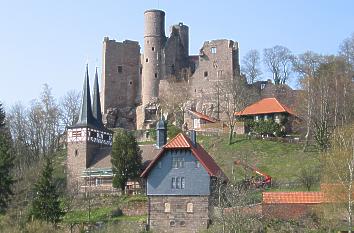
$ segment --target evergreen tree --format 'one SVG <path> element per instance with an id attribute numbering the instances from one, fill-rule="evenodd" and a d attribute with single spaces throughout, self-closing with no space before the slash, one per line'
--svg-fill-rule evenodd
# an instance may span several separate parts
<path id="1" fill-rule="evenodd" d="M 11 143 L 8 132 L 5 127 L 5 113 L 0 102 L 0 213 L 4 212 L 8 204 L 8 202 L 12 194 L 11 187 L 14 181 L 12 176 L 11 171 L 14 165 L 13 163 L 14 159 L 11 150 Z"/>
<path id="2" fill-rule="evenodd" d="M 113 186 L 116 188 L 121 188 L 122 191 L 124 191 L 126 182 L 130 179 L 135 179 L 139 177 L 141 171 L 142 165 L 142 158 L 140 149 L 134 135 L 126 131 L 122 130 L 121 131 L 115 132 L 115 136 L 112 147 L 112 159 L 111 159 L 113 170 L 114 175 L 113 182 Z"/>
<path id="3" fill-rule="evenodd" d="M 41 220 L 55 224 L 59 222 L 64 214 L 60 206 L 59 194 L 56 189 L 53 179 L 53 168 L 51 160 L 47 158 L 45 165 L 43 169 L 40 177 L 34 188 L 35 197 L 32 206 L 30 214 L 32 218 Z"/>

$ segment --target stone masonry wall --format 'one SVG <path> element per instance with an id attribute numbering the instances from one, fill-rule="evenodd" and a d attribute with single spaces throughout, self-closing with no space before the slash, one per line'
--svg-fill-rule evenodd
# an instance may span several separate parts
<path id="1" fill-rule="evenodd" d="M 83 184 L 84 180 L 80 177 L 82 172 L 82 171 L 86 169 L 88 164 L 87 164 L 91 159 L 91 158 L 94 153 L 96 146 L 95 144 L 88 142 L 68 142 L 67 151 L 67 172 L 68 190 L 75 192 L 79 192 L 79 187 Z"/>
<path id="2" fill-rule="evenodd" d="M 135 107 L 140 78 L 140 47 L 137 41 L 129 41 L 117 42 L 106 37 L 103 44 L 103 60 L 102 75 L 101 96 L 103 111 L 105 114 L 109 108 L 122 107 Z"/>
<path id="3" fill-rule="evenodd" d="M 209 220 L 209 196 L 149 196 L 148 205 L 148 210 L 150 210 L 150 214 L 148 214 L 150 229 L 154 232 L 166 232 L 191 233 L 196 232 L 203 229 L 207 229 Z M 193 207 L 191 212 L 187 212 L 187 204 L 192 202 Z M 168 213 L 168 207 L 166 210 L 166 203 L 168 203 L 170 208 Z"/>

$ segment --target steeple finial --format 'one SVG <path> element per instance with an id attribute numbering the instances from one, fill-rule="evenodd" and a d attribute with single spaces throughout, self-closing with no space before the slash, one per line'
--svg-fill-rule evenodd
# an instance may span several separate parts
<path id="1" fill-rule="evenodd" d="M 96 126 L 95 122 L 95 118 L 93 116 L 91 106 L 90 86 L 89 83 L 88 64 L 86 64 L 86 69 L 84 82 L 82 96 L 82 100 L 80 109 L 80 113 L 78 121 L 75 126 Z"/>
<path id="2" fill-rule="evenodd" d="M 102 116 L 101 110 L 100 97 L 98 79 L 98 75 L 97 68 L 96 66 L 95 77 L 93 93 L 93 105 L 92 109 L 93 113 L 93 117 L 96 119 L 98 127 L 103 127 Z"/>

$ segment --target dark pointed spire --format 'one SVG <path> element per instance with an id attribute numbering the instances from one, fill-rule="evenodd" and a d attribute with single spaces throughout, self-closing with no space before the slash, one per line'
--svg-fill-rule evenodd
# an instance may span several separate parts
<path id="1" fill-rule="evenodd" d="M 79 118 L 78 121 L 75 126 L 89 126 L 94 127 L 96 126 L 96 122 L 94 117 L 93 116 L 91 106 L 90 86 L 89 83 L 88 64 L 86 66 L 86 70 L 84 83 L 82 95 L 82 101 L 81 105 Z"/>
<path id="2" fill-rule="evenodd" d="M 97 66 L 96 68 L 95 77 L 93 93 L 93 102 L 92 111 L 93 115 L 97 122 L 98 127 L 103 127 L 102 117 L 100 100 L 99 87 L 98 81 L 98 77 Z"/>

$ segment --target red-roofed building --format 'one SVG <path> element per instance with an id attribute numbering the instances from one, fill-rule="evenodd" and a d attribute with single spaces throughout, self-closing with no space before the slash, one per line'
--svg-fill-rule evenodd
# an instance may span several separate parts
<path id="1" fill-rule="evenodd" d="M 311 213 L 311 212 L 317 205 L 325 202 L 324 192 L 263 192 L 262 212 L 265 217 L 283 219 L 287 220 L 292 219 L 300 219 Z"/>
<path id="2" fill-rule="evenodd" d="M 196 132 L 191 130 L 190 137 L 181 133 L 164 145 L 161 150 L 140 176 L 146 179 L 146 191 L 148 198 L 148 225 L 153 231 L 162 232 L 196 232 L 208 227 L 210 208 L 210 200 L 213 190 L 213 185 L 218 178 L 226 179 L 226 177 L 214 160 L 196 141 Z"/>
<path id="3" fill-rule="evenodd" d="M 298 117 L 292 109 L 285 105 L 275 98 L 264 98 L 259 101 L 248 106 L 241 111 L 235 113 L 235 116 L 245 119 L 257 121 L 264 120 L 273 120 L 277 123 L 281 124 L 286 132 L 292 132 L 292 126 L 293 120 Z"/>
<path id="4" fill-rule="evenodd" d="M 199 131 L 200 130 L 206 125 L 209 124 L 216 123 L 217 121 L 217 120 L 207 115 L 200 112 L 195 111 L 191 110 L 187 110 L 184 117 L 185 118 L 184 120 L 187 124 L 189 128 L 192 128 Z"/>

